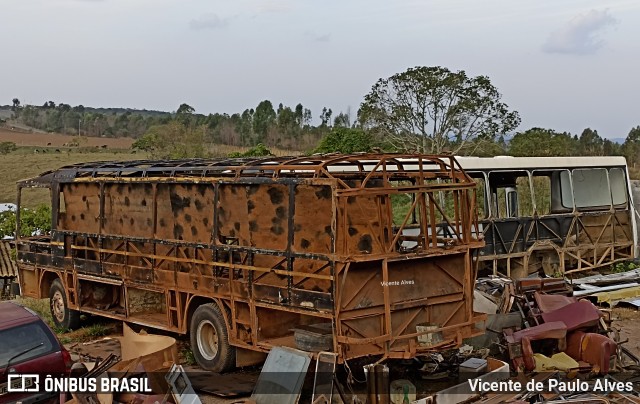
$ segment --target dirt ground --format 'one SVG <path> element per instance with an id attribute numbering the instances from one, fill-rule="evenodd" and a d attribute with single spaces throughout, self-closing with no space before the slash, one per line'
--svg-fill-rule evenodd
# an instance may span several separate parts
<path id="1" fill-rule="evenodd" d="M 0 128 L 0 142 L 8 141 L 16 143 L 17 146 L 57 147 L 61 147 L 74 141 L 78 137 L 54 133 L 32 133 L 16 130 L 12 130 L 5 128 Z M 84 137 L 79 146 L 84 147 L 100 147 L 105 146 L 110 149 L 126 149 L 130 148 L 134 140 L 130 138 L 113 138 L 91 137 Z"/>
<path id="2" fill-rule="evenodd" d="M 630 350 L 635 355 L 640 356 L 640 311 L 635 309 L 625 308 L 616 308 L 612 310 L 612 318 L 613 320 L 612 327 L 620 330 L 620 341 L 628 340 L 628 342 L 623 342 L 624 346 Z"/>

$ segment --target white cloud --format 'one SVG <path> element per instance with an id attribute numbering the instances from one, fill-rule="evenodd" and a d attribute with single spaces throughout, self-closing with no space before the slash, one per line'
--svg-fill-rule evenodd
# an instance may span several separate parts
<path id="1" fill-rule="evenodd" d="M 584 14 L 581 14 L 573 18 L 563 27 L 551 33 L 542 48 L 544 52 L 550 53 L 573 54 L 592 54 L 599 50 L 605 43 L 601 36 L 606 29 L 617 24 L 619 21 L 609 14 L 607 10 L 598 11 L 592 10 Z"/>
<path id="2" fill-rule="evenodd" d="M 303 34 L 305 34 L 305 36 L 316 42 L 329 42 L 331 39 L 331 35 L 330 33 L 322 34 L 318 34 L 312 31 L 307 31 Z"/>
<path id="3" fill-rule="evenodd" d="M 216 29 L 225 28 L 229 23 L 229 19 L 225 18 L 221 18 L 216 14 L 212 13 L 208 13 L 190 21 L 189 25 L 191 29 L 197 30 Z"/>

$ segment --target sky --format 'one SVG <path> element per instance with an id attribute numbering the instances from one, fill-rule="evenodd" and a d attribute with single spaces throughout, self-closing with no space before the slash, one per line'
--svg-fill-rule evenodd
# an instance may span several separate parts
<path id="1" fill-rule="evenodd" d="M 266 99 L 292 107 L 299 103 L 310 109 L 317 121 L 323 106 L 355 116 L 361 102 L 376 81 L 415 66 L 441 66 L 473 76 L 486 75 L 502 94 L 504 102 L 521 114 L 522 122 L 518 130 L 540 127 L 579 134 L 588 126 L 607 138 L 624 138 L 640 121 L 637 99 L 640 57 L 640 2 L 636 0 L 415 0 L 380 1 L 376 0 L 226 0 L 0 0 L 0 105 L 9 104 L 15 96 L 24 104 L 42 105 L 46 101 L 96 107 L 122 107 L 174 111 L 183 102 L 195 107 L 197 113 L 240 112 Z"/>

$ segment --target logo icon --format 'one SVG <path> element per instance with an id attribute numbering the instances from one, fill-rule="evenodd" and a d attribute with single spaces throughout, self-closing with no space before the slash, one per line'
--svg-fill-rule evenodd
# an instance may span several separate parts
<path id="1" fill-rule="evenodd" d="M 35 374 L 8 374 L 7 392 L 39 392 L 39 375 Z"/>

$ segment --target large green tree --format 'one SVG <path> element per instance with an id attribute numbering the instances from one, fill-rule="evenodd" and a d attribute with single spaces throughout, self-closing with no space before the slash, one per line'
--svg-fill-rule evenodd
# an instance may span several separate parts
<path id="1" fill-rule="evenodd" d="M 321 122 L 321 127 L 325 127 L 331 124 L 331 121 L 332 111 L 330 108 L 324 107 L 322 111 L 320 116 Z"/>
<path id="2" fill-rule="evenodd" d="M 18 118 L 20 116 L 21 108 L 21 104 L 19 99 L 17 98 L 13 98 L 12 103 L 11 111 L 13 112 L 13 116 L 14 118 Z"/>
<path id="3" fill-rule="evenodd" d="M 506 104 L 501 101 L 501 94 L 486 76 L 469 77 L 464 71 L 453 72 L 443 67 L 415 67 L 376 82 L 361 104 L 358 119 L 365 129 L 369 129 L 400 150 L 413 150 L 430 153 L 440 153 L 446 151 L 455 153 L 463 149 L 471 153 L 465 146 L 474 141 L 478 148 L 483 140 L 492 141 L 496 136 L 508 133 L 516 128 L 520 122 L 518 112 L 509 110 Z"/>
<path id="4" fill-rule="evenodd" d="M 253 115 L 253 127 L 254 133 L 258 134 L 258 141 L 261 142 L 264 138 L 271 124 L 275 122 L 276 118 L 276 113 L 273 107 L 273 104 L 268 100 L 264 100 L 258 104 Z"/>
<path id="5" fill-rule="evenodd" d="M 182 103 L 177 110 L 175 116 L 176 120 L 181 123 L 185 126 L 189 126 L 191 123 L 195 109 L 191 106 L 185 103 Z"/>
<path id="6" fill-rule="evenodd" d="M 579 151 L 580 155 L 585 156 L 598 156 L 604 154 L 604 141 L 598 134 L 597 130 L 593 130 L 589 128 L 585 128 L 581 134 L 578 141 L 579 145 Z"/>
<path id="7" fill-rule="evenodd" d="M 623 153 L 627 160 L 630 165 L 635 168 L 640 161 L 640 126 L 636 126 L 630 130 L 622 147 Z"/>
<path id="8" fill-rule="evenodd" d="M 347 128 L 351 127 L 351 121 L 350 112 L 348 111 L 345 113 L 341 112 L 334 118 L 334 122 L 333 126 L 336 127 L 342 127 Z"/>

